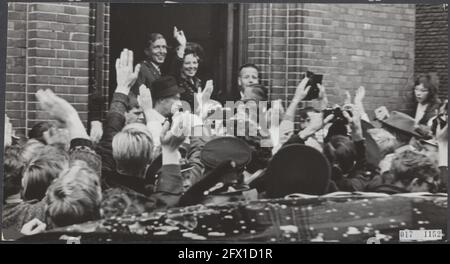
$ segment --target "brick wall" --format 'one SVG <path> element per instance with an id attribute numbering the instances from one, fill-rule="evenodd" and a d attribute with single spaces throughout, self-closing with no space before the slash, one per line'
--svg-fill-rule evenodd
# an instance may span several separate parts
<path id="1" fill-rule="evenodd" d="M 25 81 L 26 40 L 26 7 L 27 5 L 23 3 L 8 3 L 8 10 L 7 44 L 6 77 L 5 108 L 10 119 L 14 127 L 23 129 L 25 125 Z M 22 133 L 24 131 L 17 131 Z"/>
<path id="2" fill-rule="evenodd" d="M 429 74 L 435 77 L 435 82 L 439 87 L 439 93 L 442 98 L 447 98 L 448 90 L 448 11 L 444 10 L 442 4 L 438 5 L 417 5 L 416 18 L 416 52 L 415 69 L 416 73 L 424 73 Z"/>
<path id="3" fill-rule="evenodd" d="M 44 3 L 8 3 L 8 40 L 7 59 L 6 112 L 11 119 L 18 134 L 24 134 L 26 129 L 31 127 L 35 122 L 48 119 L 47 114 L 40 110 L 34 94 L 38 89 L 49 88 L 70 102 L 78 111 L 83 120 L 87 119 L 88 80 L 89 30 L 89 3 L 66 3 L 62 4 Z"/>
<path id="4" fill-rule="evenodd" d="M 412 102 L 409 96 L 414 72 L 435 72 L 439 78 L 441 95 L 447 96 L 447 18 L 440 5 L 432 6 L 418 5 L 416 14 L 416 5 L 320 4 L 300 4 L 248 4 L 248 61 L 260 65 L 263 84 L 269 85 L 272 99 L 280 98 L 289 103 L 299 81 L 300 73 L 308 69 L 325 75 L 324 82 L 331 103 L 341 103 L 345 89 L 353 93 L 359 85 L 365 85 L 367 92 L 365 104 L 368 112 L 381 105 L 386 105 L 390 110 L 411 111 Z M 6 112 L 21 135 L 38 120 L 47 120 L 47 115 L 38 109 L 34 94 L 39 88 L 51 88 L 74 105 L 85 122 L 88 118 L 88 99 L 95 70 L 92 62 L 95 56 L 93 39 L 95 30 L 95 4 L 81 3 L 8 3 Z M 103 81 L 102 86 L 104 102 L 108 102 L 109 76 L 109 45 L 110 29 L 109 5 L 105 3 L 104 28 Z M 108 108 L 105 103 L 103 113 Z"/>
<path id="5" fill-rule="evenodd" d="M 308 69 L 325 75 L 324 82 L 331 103 L 342 103 L 344 91 L 348 90 L 353 94 L 356 88 L 363 84 L 366 88 L 366 110 L 370 112 L 380 105 L 385 105 L 392 110 L 406 111 L 410 109 L 410 100 L 407 96 L 410 90 L 409 83 L 414 73 L 414 51 L 415 9 L 414 5 L 409 5 L 325 4 L 250 4 L 249 9 L 248 61 L 261 66 L 263 82 L 271 87 L 271 99 L 281 98 L 286 102 L 290 101 L 300 77 L 300 72 Z"/>

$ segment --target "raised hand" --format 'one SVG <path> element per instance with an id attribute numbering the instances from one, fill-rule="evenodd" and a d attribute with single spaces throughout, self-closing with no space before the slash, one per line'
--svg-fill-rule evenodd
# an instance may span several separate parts
<path id="1" fill-rule="evenodd" d="M 181 46 L 185 47 L 187 43 L 187 40 L 185 36 L 183 31 L 182 30 L 178 30 L 176 26 L 175 25 L 173 32 L 174 38 L 176 39 L 180 46 Z"/>
<path id="2" fill-rule="evenodd" d="M 69 146 L 70 142 L 69 130 L 65 129 L 53 127 L 52 127 L 50 129 L 44 132 L 43 136 L 48 145 L 56 145 Z"/>
<path id="3" fill-rule="evenodd" d="M 45 111 L 52 117 L 63 123 L 67 123 L 74 118 L 78 118 L 78 114 L 76 110 L 70 103 L 54 94 L 50 89 L 44 90 L 40 90 L 36 92 L 36 96 L 41 108 Z"/>
<path id="4" fill-rule="evenodd" d="M 5 113 L 5 118 L 4 137 L 4 147 L 11 145 L 12 143 L 13 128 L 8 116 Z"/>
<path id="5" fill-rule="evenodd" d="M 116 75 L 117 85 L 116 92 L 122 93 L 128 95 L 131 88 L 137 79 L 140 68 L 140 64 L 136 65 L 133 72 L 133 51 L 125 49 L 121 53 L 120 58 L 116 59 Z"/>
<path id="6" fill-rule="evenodd" d="M 139 94 L 137 99 L 139 104 L 145 113 L 147 113 L 151 110 L 153 109 L 153 103 L 151 93 L 149 89 L 143 84 L 139 87 Z"/>
<path id="7" fill-rule="evenodd" d="M 349 92 L 347 91 L 345 91 L 345 94 L 344 105 L 349 104 L 351 104 L 352 100 L 351 102 L 351 96 Z"/>
<path id="8" fill-rule="evenodd" d="M 310 86 L 306 87 L 307 84 L 309 80 L 310 79 L 305 77 L 298 85 L 295 92 L 293 99 L 293 101 L 302 101 L 307 95 L 311 87 Z"/>
<path id="9" fill-rule="evenodd" d="M 198 88 L 198 89 L 197 93 L 195 93 L 195 101 L 196 99 L 198 109 L 193 109 L 201 116 L 204 111 L 204 109 L 211 99 L 210 99 L 214 88 L 212 80 L 208 80 L 206 83 L 205 87 L 202 91 L 202 88 Z"/>
<path id="10" fill-rule="evenodd" d="M 162 148 L 168 150 L 169 152 L 173 152 L 177 151 L 180 145 L 184 142 L 185 138 L 185 136 L 183 132 L 185 129 L 183 126 L 183 122 L 177 121 L 179 122 L 173 124 L 171 129 L 170 122 L 166 121 L 163 126 L 160 139 L 161 145 Z"/>
<path id="11" fill-rule="evenodd" d="M 351 126 L 352 133 L 352 137 L 354 141 L 358 141 L 363 139 L 361 121 L 361 110 L 360 110 L 358 105 L 354 105 L 349 104 L 345 105 L 344 105 L 342 114 L 348 121 Z M 351 115 L 349 113 L 350 111 Z"/>
<path id="12" fill-rule="evenodd" d="M 376 118 L 377 119 L 382 121 L 388 118 L 389 117 L 389 113 L 388 109 L 384 106 L 381 106 L 374 110 Z"/>
<path id="13" fill-rule="evenodd" d="M 324 86 L 318 83 L 317 86 L 319 88 L 319 92 L 318 99 L 320 102 L 320 108 L 323 109 L 327 108 L 328 104 L 328 98 L 326 94 L 326 91 Z"/>
<path id="14" fill-rule="evenodd" d="M 39 90 L 36 94 L 37 99 L 39 102 L 42 109 L 48 113 L 53 118 L 66 125 L 66 126 L 69 131 L 70 137 L 71 139 L 78 138 L 82 138 L 89 139 L 89 138 L 82 122 L 80 119 L 76 110 L 70 103 L 54 94 L 51 90 L 47 89 L 48 90 Z"/>
<path id="15" fill-rule="evenodd" d="M 103 127 L 101 122 L 99 121 L 93 121 L 92 120 L 91 125 L 90 137 L 93 142 L 98 143 L 100 140 L 103 134 Z"/>
<path id="16" fill-rule="evenodd" d="M 201 94 L 202 94 L 202 98 L 203 102 L 205 102 L 209 101 L 213 92 L 214 87 L 213 82 L 212 80 L 208 80 L 203 91 L 200 90 Z"/>
<path id="17" fill-rule="evenodd" d="M 354 101 L 355 106 L 357 104 L 362 103 L 363 100 L 365 96 L 365 88 L 364 86 L 360 86 L 357 90 L 355 94 Z"/>

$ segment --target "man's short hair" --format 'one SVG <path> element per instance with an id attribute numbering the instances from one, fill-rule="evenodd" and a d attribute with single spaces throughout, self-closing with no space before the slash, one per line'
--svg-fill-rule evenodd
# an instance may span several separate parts
<path id="1" fill-rule="evenodd" d="M 59 227 L 95 220 L 100 218 L 100 205 L 102 197 L 99 178 L 97 174 L 85 164 L 81 162 L 62 172 L 61 177 L 56 180 L 49 188 L 46 198 L 47 209 L 46 212 L 52 223 Z"/>
<path id="2" fill-rule="evenodd" d="M 268 89 L 264 86 L 260 84 L 255 84 L 248 87 L 247 86 L 245 93 L 250 93 L 251 95 L 251 99 L 253 99 L 257 101 L 267 101 L 268 99 Z"/>
<path id="3" fill-rule="evenodd" d="M 44 137 L 44 132 L 48 131 L 54 125 L 50 122 L 46 121 L 42 121 L 37 123 L 30 129 L 28 133 L 28 137 L 31 139 L 35 139 L 39 141 L 44 144 L 46 144 Z"/>
<path id="4" fill-rule="evenodd" d="M 128 175 L 139 175 L 152 160 L 152 153 L 154 144 L 151 133 L 144 124 L 132 123 L 124 127 L 121 132 L 117 133 L 113 138 L 112 145 L 113 156 L 116 162 L 118 170 Z"/>
<path id="5" fill-rule="evenodd" d="M 240 76 L 240 74 L 242 70 L 242 69 L 247 68 L 253 68 L 258 71 L 258 74 L 260 70 L 259 69 L 255 64 L 251 63 L 247 63 L 245 64 L 244 64 L 239 67 L 238 73 Z"/>
<path id="6" fill-rule="evenodd" d="M 414 179 L 418 179 L 419 183 L 428 182 L 427 180 L 431 178 L 433 179 L 437 179 L 439 175 L 439 169 L 436 163 L 432 161 L 429 157 L 424 154 L 410 150 L 406 150 L 395 155 L 394 159 L 392 161 L 392 165 L 390 170 L 394 177 L 394 181 L 398 181 L 402 182 L 407 187 Z"/>
<path id="7" fill-rule="evenodd" d="M 332 164 L 338 165 L 341 170 L 345 173 L 349 172 L 353 167 L 357 157 L 356 149 L 354 144 L 352 140 L 346 136 L 340 135 L 336 135 L 332 137 L 330 141 L 324 145 L 323 151 L 325 155 Z"/>
<path id="8" fill-rule="evenodd" d="M 24 166 L 24 162 L 20 154 L 21 148 L 18 146 L 9 146 L 5 148 L 4 161 L 4 191 L 3 195 L 4 203 L 9 196 L 14 195 L 20 193 L 21 187 L 22 175 Z"/>
<path id="9" fill-rule="evenodd" d="M 147 46 L 145 47 L 149 47 L 152 44 L 159 39 L 165 39 L 163 35 L 159 33 L 151 33 L 147 35 L 146 42 Z"/>
<path id="10" fill-rule="evenodd" d="M 35 199 L 40 200 L 46 196 L 44 195 L 54 179 L 58 178 L 60 173 L 69 166 L 69 158 L 66 152 L 56 147 L 50 146 L 44 146 L 40 155 L 28 163 L 23 172 L 23 178 L 22 195 L 25 200 L 33 200 Z"/>

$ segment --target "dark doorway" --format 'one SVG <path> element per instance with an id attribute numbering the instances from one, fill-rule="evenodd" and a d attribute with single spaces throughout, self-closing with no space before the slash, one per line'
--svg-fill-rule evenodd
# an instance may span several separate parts
<path id="1" fill-rule="evenodd" d="M 238 40 L 233 36 L 237 36 L 236 29 L 236 21 L 238 16 L 237 7 L 226 4 L 191 4 L 187 5 L 171 4 L 111 4 L 110 75 L 110 99 L 115 86 L 115 74 L 114 63 L 123 48 L 132 49 L 135 53 L 135 64 L 144 59 L 145 35 L 151 32 L 158 32 L 164 35 L 170 47 L 175 47 L 176 42 L 173 38 L 173 26 L 184 31 L 188 41 L 199 43 L 205 51 L 204 61 L 200 65 L 198 75 L 203 82 L 213 78 L 215 86 L 215 94 L 222 89 L 222 94 L 230 95 L 234 85 L 233 74 L 237 64 L 237 59 Z"/>

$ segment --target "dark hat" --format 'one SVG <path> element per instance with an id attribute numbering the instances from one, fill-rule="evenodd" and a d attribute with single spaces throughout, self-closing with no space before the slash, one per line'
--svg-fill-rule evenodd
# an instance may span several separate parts
<path id="1" fill-rule="evenodd" d="M 417 132 L 417 126 L 416 126 L 414 118 L 413 118 L 406 114 L 400 112 L 394 111 L 392 111 L 387 119 L 383 120 L 380 120 L 381 123 L 386 126 L 390 128 L 398 131 L 415 137 L 420 138 L 423 136 Z"/>
<path id="2" fill-rule="evenodd" d="M 291 144 L 280 149 L 272 159 L 269 164 L 267 172 L 264 176 L 264 184 L 266 193 L 268 198 L 279 198 L 294 193 L 298 193 L 314 195 L 321 195 L 327 192 L 331 177 L 331 171 L 329 163 L 324 155 L 320 152 L 312 147 L 300 144 Z"/>
<path id="3" fill-rule="evenodd" d="M 268 99 L 268 89 L 264 86 L 260 84 L 253 84 L 246 88 L 246 90 L 249 89 L 252 94 L 253 98 L 248 98 L 251 99 L 259 101 L 264 101 Z"/>
<path id="4" fill-rule="evenodd" d="M 183 93 L 185 91 L 183 88 L 179 87 L 175 78 L 171 76 L 164 76 L 154 81 L 151 88 L 152 99 L 155 101 L 159 99 L 170 97 L 179 94 Z"/>
<path id="5" fill-rule="evenodd" d="M 202 150 L 200 155 L 201 161 L 205 166 L 214 169 L 220 164 L 225 161 L 230 160 L 235 162 L 237 168 L 244 168 L 251 160 L 251 150 L 249 146 L 242 140 L 238 138 L 232 137 L 221 137 L 210 140 L 208 143 L 206 143 Z"/>

